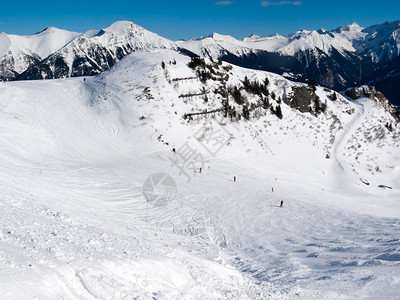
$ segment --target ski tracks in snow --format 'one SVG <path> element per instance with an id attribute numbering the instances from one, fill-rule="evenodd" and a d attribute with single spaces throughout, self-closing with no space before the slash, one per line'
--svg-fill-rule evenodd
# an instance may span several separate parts
<path id="1" fill-rule="evenodd" d="M 355 114 L 351 120 L 346 124 L 344 128 L 339 135 L 336 136 L 334 145 L 333 146 L 333 150 L 334 156 L 337 162 L 337 166 L 343 171 L 348 168 L 353 169 L 349 162 L 345 160 L 344 153 L 346 153 L 345 147 L 348 141 L 362 122 L 365 120 L 365 108 L 366 110 L 365 104 L 368 103 L 364 100 L 360 99 L 350 102 L 355 105 L 356 109 Z"/>

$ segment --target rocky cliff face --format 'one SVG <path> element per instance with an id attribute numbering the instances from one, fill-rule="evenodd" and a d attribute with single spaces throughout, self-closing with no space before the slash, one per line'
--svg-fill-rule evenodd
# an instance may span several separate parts
<path id="1" fill-rule="evenodd" d="M 361 97 L 366 97 L 376 102 L 378 105 L 382 107 L 389 113 L 398 121 L 400 121 L 400 114 L 398 110 L 396 109 L 390 100 L 386 98 L 384 94 L 376 89 L 374 86 L 362 86 L 360 87 L 348 89 L 345 93 L 346 95 L 354 100 L 358 99 Z"/>

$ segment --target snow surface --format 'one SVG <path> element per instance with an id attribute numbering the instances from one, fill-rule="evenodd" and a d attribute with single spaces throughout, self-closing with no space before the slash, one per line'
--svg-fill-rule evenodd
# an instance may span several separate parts
<path id="1" fill-rule="evenodd" d="M 182 114 L 220 107 L 218 95 L 210 92 L 207 104 L 200 96 L 184 99 L 180 95 L 206 90 L 213 91 L 220 83 L 216 81 L 201 82 L 187 65 L 189 58 L 171 50 L 144 51 L 126 56 L 113 68 L 97 77 L 0 83 L 0 266 L 1 297 L 5 299 L 337 299 L 397 299 L 400 292 L 400 201 L 400 184 L 399 127 L 389 133 L 380 129 L 393 120 L 376 101 L 364 98 L 352 102 L 339 95 L 336 101 L 329 100 L 330 93 L 319 87 L 316 94 L 328 104 L 327 113 L 317 117 L 307 113 L 303 114 L 282 103 L 283 120 L 264 110 L 250 121 L 218 122 L 218 117 L 196 118 L 188 123 Z M 178 195 L 166 206 L 155 206 L 147 202 L 141 188 L 147 177 L 159 172 L 169 174 L 177 183 Z M 269 90 L 282 97 L 298 85 L 271 73 L 233 67 L 228 73 L 228 85 L 238 85 L 245 76 L 252 80 L 269 78 Z M 173 164 L 186 142 L 202 154 L 206 163 L 193 162 L 194 169 L 189 170 L 190 182 Z M 227 136 L 229 141 L 213 155 L 208 151 Z M 389 185 L 394 189 L 378 189 L 379 184 Z M 249 103 L 257 100 L 249 93 Z M 359 179 L 369 180 L 368 187 Z"/>

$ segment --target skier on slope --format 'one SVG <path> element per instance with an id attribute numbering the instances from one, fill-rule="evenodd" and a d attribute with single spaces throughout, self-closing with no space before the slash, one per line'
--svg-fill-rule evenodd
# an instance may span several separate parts
<path id="1" fill-rule="evenodd" d="M 236 176 L 234 176 L 234 182 L 236 182 Z"/>
<path id="2" fill-rule="evenodd" d="M 280 205 L 280 207 L 283 207 L 283 200 L 281 200 Z"/>

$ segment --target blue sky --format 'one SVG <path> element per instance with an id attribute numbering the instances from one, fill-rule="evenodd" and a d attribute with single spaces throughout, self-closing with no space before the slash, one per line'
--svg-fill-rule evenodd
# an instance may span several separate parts
<path id="1" fill-rule="evenodd" d="M 360 1 L 344 0 L 328 1 L 296 0 L 292 1 L 280 0 L 273 1 L 251 0 L 203 0 L 185 1 L 181 0 L 113 1 L 72 0 L 68 1 L 13 1 L 2 1 L 0 12 L 0 32 L 5 32 L 10 34 L 29 35 L 42 30 L 46 27 L 52 26 L 72 31 L 83 32 L 87 30 L 104 28 L 118 20 L 128 20 L 172 40 L 204 36 L 214 32 L 231 35 L 237 38 L 242 38 L 251 34 L 266 35 L 277 33 L 284 35 L 303 29 L 309 30 L 323 28 L 328 30 L 351 23 L 355 21 L 364 27 L 400 19 L 400 0 Z"/>

